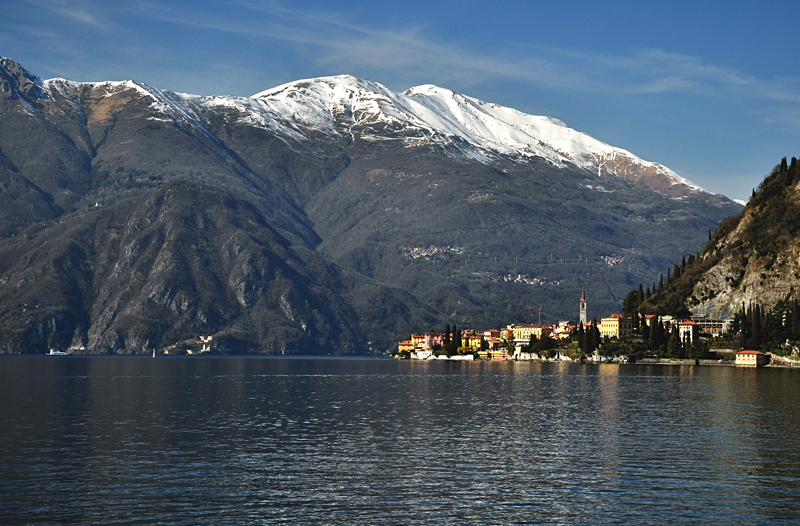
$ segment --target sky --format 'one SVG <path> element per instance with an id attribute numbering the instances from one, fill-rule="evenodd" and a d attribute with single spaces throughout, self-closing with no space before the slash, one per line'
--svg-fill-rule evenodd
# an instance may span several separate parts
<path id="1" fill-rule="evenodd" d="M 0 25 L 0 55 L 13 59 L 43 79 L 59 77 L 77 81 L 135 80 L 163 89 L 203 95 L 250 95 L 293 80 L 340 74 L 353 74 L 401 91 L 420 84 L 433 84 L 531 114 L 551 116 L 602 141 L 668 167 L 710 191 L 745 200 L 780 158 L 800 155 L 800 1 L 769 1 L 569 1 L 368 1 L 186 1 L 4 0 Z"/>

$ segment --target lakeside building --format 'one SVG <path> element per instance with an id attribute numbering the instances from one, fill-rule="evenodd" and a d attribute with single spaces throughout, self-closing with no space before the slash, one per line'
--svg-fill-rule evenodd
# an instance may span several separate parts
<path id="1" fill-rule="evenodd" d="M 716 337 L 726 333 L 729 331 L 733 322 L 733 319 L 728 319 L 708 318 L 704 315 L 692 315 L 691 320 L 699 325 L 700 332 L 706 333 Z"/>
<path id="2" fill-rule="evenodd" d="M 694 321 L 688 320 L 682 322 L 678 325 L 679 329 L 679 336 L 681 341 L 685 343 L 692 343 L 698 340 L 700 331 L 700 325 Z"/>
<path id="3" fill-rule="evenodd" d="M 510 325 L 507 327 L 509 336 L 507 339 L 512 340 L 517 344 L 527 344 L 530 340 L 532 335 L 539 339 L 546 337 L 550 337 L 553 332 L 553 325 L 547 324 L 532 324 L 528 325 Z"/>
<path id="4" fill-rule="evenodd" d="M 618 338 L 626 336 L 632 333 L 632 319 L 621 314 L 613 314 L 608 317 L 602 318 L 598 328 L 602 337 L 614 338 Z"/>
<path id="5" fill-rule="evenodd" d="M 407 340 L 400 342 L 398 345 L 398 351 L 401 352 L 413 352 L 416 347 L 412 340 Z"/>
<path id="6" fill-rule="evenodd" d="M 735 362 L 735 366 L 748 367 L 757 367 L 767 365 L 769 362 L 769 356 L 762 352 L 751 350 L 744 350 L 736 353 Z"/>
<path id="7" fill-rule="evenodd" d="M 469 349 L 465 356 L 476 356 L 486 359 L 508 359 L 507 342 L 511 342 L 515 348 L 518 355 L 534 335 L 537 339 L 548 338 L 567 340 L 573 338 L 580 326 L 570 321 L 560 321 L 557 325 L 549 324 L 511 324 L 501 329 L 492 329 L 481 331 L 466 329 L 461 332 L 461 346 Z M 702 335 L 720 336 L 729 330 L 732 320 L 707 319 L 702 316 L 693 316 L 690 320 L 676 319 L 671 316 L 638 315 L 642 325 L 652 326 L 657 322 L 663 323 L 668 331 L 673 326 L 678 328 L 681 341 L 688 344 L 698 341 Z M 398 344 L 398 351 L 402 353 L 408 352 L 413 359 L 430 359 L 438 355 L 445 342 L 445 334 L 430 331 L 426 333 L 412 333 L 410 340 L 404 340 Z M 633 318 L 620 314 L 612 314 L 601 319 L 597 326 L 602 338 L 623 338 L 633 333 Z M 755 351 L 745 351 L 750 354 L 737 355 L 737 365 L 746 365 L 753 360 L 756 365 L 764 365 L 769 357 Z M 580 320 L 588 319 L 585 289 L 582 291 L 579 307 Z M 591 323 L 587 321 L 580 321 L 585 332 L 591 329 Z M 460 359 L 457 355 L 451 359 Z M 759 359 L 758 354 L 764 355 Z"/>

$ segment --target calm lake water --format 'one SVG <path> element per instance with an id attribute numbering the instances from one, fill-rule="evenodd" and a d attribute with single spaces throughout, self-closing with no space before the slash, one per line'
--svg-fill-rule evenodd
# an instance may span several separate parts
<path id="1" fill-rule="evenodd" d="M 800 371 L 781 369 L 746 370 L 727 367 L 602 366 L 569 364 L 405 362 L 373 359 L 315 359 L 116 357 L 2 357 L 0 365 L 0 522 L 11 524 L 606 524 L 731 524 L 800 523 Z"/>

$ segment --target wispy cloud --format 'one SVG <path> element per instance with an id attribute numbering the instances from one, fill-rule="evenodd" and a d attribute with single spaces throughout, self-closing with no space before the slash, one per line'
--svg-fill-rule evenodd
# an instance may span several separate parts
<path id="1" fill-rule="evenodd" d="M 509 44 L 507 56 L 491 55 L 429 36 L 429 29 L 423 26 L 395 29 L 361 25 L 341 12 L 289 8 L 278 2 L 257 3 L 240 0 L 232 4 L 253 14 L 247 22 L 240 18 L 208 17 L 198 13 L 179 12 L 159 4 L 140 2 L 132 5 L 141 16 L 194 27 L 278 40 L 296 46 L 306 46 L 318 68 L 338 72 L 366 71 L 395 85 L 405 82 L 431 82 L 469 86 L 494 78 L 513 79 L 545 88 L 616 96 L 642 96 L 675 93 L 697 96 L 746 98 L 800 105 L 800 89 L 797 84 L 777 79 L 761 79 L 729 67 L 708 63 L 700 57 L 670 52 L 660 49 L 642 49 L 627 55 L 598 54 L 578 50 L 525 46 Z"/>
<path id="2" fill-rule="evenodd" d="M 54 0 L 25 0 L 25 2 L 34 6 L 40 9 L 48 10 L 72 21 L 85 25 L 92 26 L 97 29 L 109 29 L 108 21 L 99 19 L 96 14 L 98 11 L 92 8 L 90 2 L 84 1 Z"/>

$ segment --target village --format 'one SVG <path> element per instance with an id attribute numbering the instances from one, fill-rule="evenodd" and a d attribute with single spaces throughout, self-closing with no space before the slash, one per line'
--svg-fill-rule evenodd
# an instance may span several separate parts
<path id="1" fill-rule="evenodd" d="M 671 358 L 689 358 L 686 350 L 703 339 L 721 337 L 730 331 L 733 319 L 708 319 L 702 316 L 694 316 L 684 319 L 635 313 L 631 316 L 614 313 L 597 320 L 587 320 L 587 302 L 584 290 L 579 301 L 579 322 L 561 321 L 556 324 L 510 324 L 504 328 L 479 331 L 468 329 L 461 331 L 454 326 L 452 332 L 448 324 L 444 332 L 413 333 L 409 339 L 399 342 L 397 351 L 392 353 L 395 358 L 418 360 L 458 360 L 463 361 L 486 360 L 541 361 L 589 361 L 597 363 L 626 363 L 634 361 L 636 357 L 608 351 L 625 348 L 614 344 L 622 340 L 637 338 L 640 343 L 646 344 L 639 335 L 660 332 L 677 342 L 681 350 L 670 355 Z M 745 350 L 731 354 L 734 365 L 759 366 L 768 363 L 768 356 L 764 352 Z M 698 363 L 699 359 L 691 358 Z"/>

